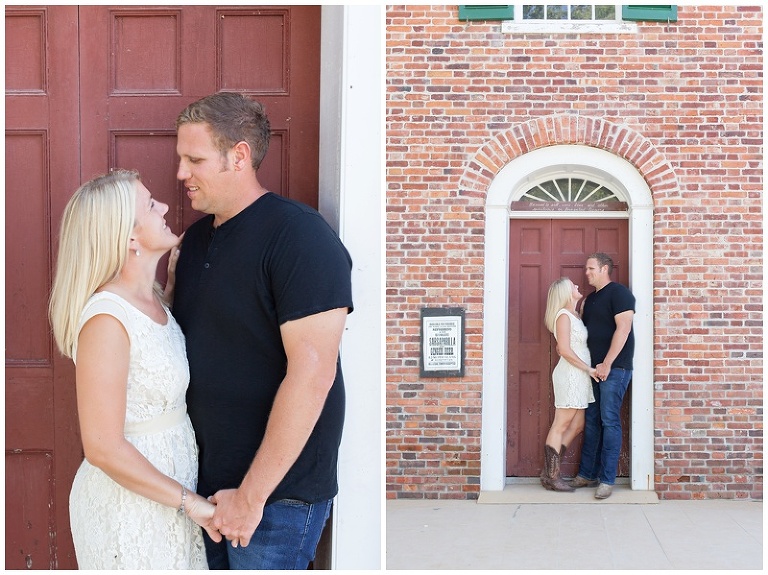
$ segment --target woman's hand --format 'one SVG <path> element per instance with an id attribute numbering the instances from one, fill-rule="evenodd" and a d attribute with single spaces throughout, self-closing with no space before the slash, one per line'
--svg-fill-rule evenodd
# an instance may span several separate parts
<path id="1" fill-rule="evenodd" d="M 175 247 L 171 249 L 168 261 L 167 272 L 167 280 L 163 294 L 163 298 L 168 306 L 172 306 L 176 279 L 175 274 L 177 264 L 180 253 L 180 249 L 184 234 L 179 235 L 179 243 Z"/>
<path id="2" fill-rule="evenodd" d="M 206 530 L 208 534 L 213 541 L 219 543 L 222 539 L 222 535 L 213 525 L 212 520 L 216 506 L 208 500 L 197 494 L 193 493 L 189 493 L 185 506 L 186 513 L 192 520 Z"/>
<path id="3" fill-rule="evenodd" d="M 588 372 L 590 376 L 595 382 L 599 382 L 599 378 L 597 374 L 597 370 L 594 368 L 589 368 Z"/>

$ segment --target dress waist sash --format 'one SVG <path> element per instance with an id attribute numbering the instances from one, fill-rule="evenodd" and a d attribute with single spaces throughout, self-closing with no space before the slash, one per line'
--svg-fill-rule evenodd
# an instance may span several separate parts
<path id="1" fill-rule="evenodd" d="M 139 435 L 155 433 L 169 429 L 183 422 L 187 412 L 185 404 L 174 410 L 151 419 L 137 422 L 126 422 L 124 428 L 124 435 Z"/>

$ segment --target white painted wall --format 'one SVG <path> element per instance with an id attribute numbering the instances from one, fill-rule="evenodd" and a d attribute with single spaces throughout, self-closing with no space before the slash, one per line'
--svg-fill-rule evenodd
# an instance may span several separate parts
<path id="1" fill-rule="evenodd" d="M 339 458 L 339 489 L 334 512 L 332 569 L 383 569 L 382 534 L 384 499 L 382 460 L 384 399 L 383 290 L 383 146 L 383 6 L 323 6 L 321 44 L 320 183 L 319 210 L 338 231 L 353 260 L 353 294 L 355 309 L 348 317 L 341 352 L 347 395 L 346 421 Z"/>

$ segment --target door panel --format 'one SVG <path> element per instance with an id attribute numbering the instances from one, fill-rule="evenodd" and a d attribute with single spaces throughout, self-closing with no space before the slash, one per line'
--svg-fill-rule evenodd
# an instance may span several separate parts
<path id="1" fill-rule="evenodd" d="M 70 423 L 76 406 L 70 380 L 64 387 L 56 382 L 73 371 L 55 350 L 46 316 L 57 230 L 57 219 L 64 205 L 59 198 L 66 197 L 79 185 L 78 129 L 71 121 L 78 116 L 77 59 L 77 7 L 65 6 L 11 7 L 6 7 L 5 181 L 6 233 L 6 349 L 5 380 L 6 421 L 6 519 L 6 569 L 75 568 L 74 555 L 68 533 L 68 495 L 72 476 L 81 459 L 77 429 Z"/>
<path id="2" fill-rule="evenodd" d="M 269 190 L 317 207 L 319 128 L 319 73 L 320 7 L 236 7 L 190 6 L 167 8 L 131 6 L 81 6 L 81 27 L 93 32 L 80 35 L 81 67 L 89 72 L 82 77 L 82 102 L 83 174 L 84 180 L 114 167 L 138 169 L 146 186 L 159 200 L 169 205 L 169 223 L 174 231 L 185 229 L 202 215 L 192 210 L 181 183 L 176 180 L 175 120 L 181 110 L 196 99 L 223 89 L 244 92 L 264 103 L 270 119 L 272 134 L 270 148 L 259 171 L 260 182 Z M 164 281 L 166 259 L 161 260 L 158 275 Z"/>
<path id="3" fill-rule="evenodd" d="M 539 466 L 543 447 L 529 437 L 531 430 L 540 428 L 540 422 L 548 417 L 549 391 L 539 383 L 546 380 L 549 363 L 549 343 L 548 332 L 543 324 L 544 301 L 539 294 L 546 291 L 551 273 L 549 269 L 552 249 L 550 223 L 544 220 L 520 221 L 512 220 L 509 243 L 510 254 L 508 363 L 507 394 L 508 401 L 507 458 L 507 475 L 520 475 Z"/>
<path id="4" fill-rule="evenodd" d="M 81 28 L 90 32 L 80 35 L 81 68 L 86 72 L 81 77 L 83 181 L 116 167 L 140 170 L 144 183 L 157 199 L 169 205 L 168 224 L 177 233 L 200 216 L 184 205 L 183 189 L 175 177 L 178 161 L 175 151 L 175 117 L 189 103 L 199 97 L 215 91 L 214 73 L 215 65 L 213 7 L 187 7 L 164 8 L 133 6 L 80 6 Z"/>
<path id="5" fill-rule="evenodd" d="M 264 103 L 273 129 L 270 147 L 258 177 L 268 190 L 317 206 L 319 130 L 319 69 L 320 7 L 236 7 L 190 6 L 171 8 L 128 6 L 82 6 L 81 25 L 94 33 L 81 35 L 82 69 L 92 71 L 83 77 L 83 172 L 85 178 L 113 167 L 140 168 L 146 186 L 176 214 L 176 229 L 185 228 L 201 215 L 192 211 L 180 183 L 176 181 L 175 120 L 179 112 L 194 100 L 220 90 L 245 92 Z"/>
<path id="6" fill-rule="evenodd" d="M 11 489 L 14 497 L 6 497 L 6 569 L 51 569 L 56 567 L 55 546 L 47 534 L 55 534 L 55 520 L 48 507 L 54 503 L 52 454 L 50 450 L 26 450 L 11 454 L 6 451 L 6 494 Z"/>
<path id="7" fill-rule="evenodd" d="M 551 373 L 559 359 L 554 338 L 545 327 L 543 319 L 549 285 L 559 277 L 569 277 L 585 296 L 593 290 L 587 283 L 583 270 L 587 255 L 597 251 L 609 253 L 616 265 L 612 280 L 628 285 L 628 233 L 627 220 L 510 220 L 508 369 L 507 388 L 507 476 L 528 477 L 539 476 L 543 462 L 543 445 L 554 415 Z M 619 465 L 619 476 L 627 476 L 629 472 L 629 419 L 630 389 L 625 400 L 622 411 L 624 439 Z M 562 465 L 563 475 L 575 475 L 578 469 L 579 456 L 582 439 L 581 434 L 570 447 Z"/>
<path id="8" fill-rule="evenodd" d="M 267 189 L 317 207 L 319 130 L 320 6 L 30 6 L 6 6 L 6 390 L 6 569 L 77 568 L 69 530 L 68 501 L 72 480 L 82 458 L 77 419 L 73 364 L 59 355 L 52 340 L 46 312 L 55 259 L 59 221 L 67 200 L 81 183 L 114 167 L 138 168 L 146 185 L 159 199 L 171 205 L 168 220 L 174 231 L 181 231 L 201 215 L 193 211 L 176 177 L 175 118 L 188 103 L 221 89 L 245 92 L 265 103 L 272 127 L 271 146 L 258 176 Z M 164 260 L 159 267 L 159 278 L 165 279 Z"/>

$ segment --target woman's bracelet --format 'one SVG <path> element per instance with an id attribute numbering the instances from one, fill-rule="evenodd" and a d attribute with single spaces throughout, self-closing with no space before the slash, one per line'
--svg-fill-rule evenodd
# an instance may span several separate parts
<path id="1" fill-rule="evenodd" d="M 178 509 L 178 513 L 180 514 L 184 514 L 186 513 L 185 504 L 187 495 L 187 491 L 185 487 L 185 486 L 182 485 L 182 493 L 181 504 L 179 508 Z"/>

